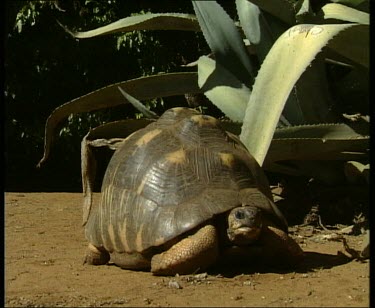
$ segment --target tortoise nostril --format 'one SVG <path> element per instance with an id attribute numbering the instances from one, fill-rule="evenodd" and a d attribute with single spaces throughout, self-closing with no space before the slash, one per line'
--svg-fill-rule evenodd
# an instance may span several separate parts
<path id="1" fill-rule="evenodd" d="M 235 214 L 236 219 L 244 219 L 245 217 L 244 213 L 242 212 L 244 211 L 236 211 Z"/>

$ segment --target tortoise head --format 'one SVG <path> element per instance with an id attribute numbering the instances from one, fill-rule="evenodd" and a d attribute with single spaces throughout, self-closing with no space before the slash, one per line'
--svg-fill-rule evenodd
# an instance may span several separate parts
<path id="1" fill-rule="evenodd" d="M 229 239 L 234 245 L 241 246 L 247 245 L 252 243 L 257 240 L 261 232 L 262 226 L 262 210 L 254 206 L 240 206 L 242 207 L 237 207 L 231 210 L 228 215 L 228 225 L 227 234 Z"/>

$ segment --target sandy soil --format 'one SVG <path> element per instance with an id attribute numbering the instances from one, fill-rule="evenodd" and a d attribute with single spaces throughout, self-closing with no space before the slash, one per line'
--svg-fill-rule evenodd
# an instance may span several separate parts
<path id="1" fill-rule="evenodd" d="M 5 306 L 25 306 L 30 307 L 53 306 L 235 306 L 342 306 L 369 307 L 369 262 L 354 261 L 336 253 L 344 248 L 342 242 L 322 240 L 316 232 L 307 229 L 291 228 L 306 253 L 306 261 L 291 272 L 280 272 L 270 269 L 261 270 L 248 267 L 215 267 L 206 274 L 172 277 L 157 277 L 147 272 L 135 272 L 121 269 L 112 265 L 94 267 L 82 264 L 86 243 L 81 225 L 82 217 L 82 195 L 75 193 L 5 193 Z M 364 236 L 345 236 L 350 246 L 359 250 Z"/>

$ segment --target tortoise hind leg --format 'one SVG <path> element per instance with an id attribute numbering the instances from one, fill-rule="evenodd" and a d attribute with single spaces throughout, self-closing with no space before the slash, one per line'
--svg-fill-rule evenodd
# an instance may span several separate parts
<path id="1" fill-rule="evenodd" d="M 86 264 L 86 263 L 90 265 L 102 265 L 107 264 L 110 259 L 110 256 L 108 252 L 102 247 L 97 247 L 90 243 L 87 248 L 86 253 L 86 255 L 83 263 Z"/>
<path id="2" fill-rule="evenodd" d="M 178 242 L 169 249 L 163 253 L 154 255 L 151 261 L 151 270 L 153 274 L 158 275 L 190 274 L 199 271 L 204 270 L 215 262 L 219 254 L 218 241 L 216 229 L 213 225 L 206 225 L 201 228 L 194 234 Z"/>
<path id="3" fill-rule="evenodd" d="M 118 266 L 124 269 L 141 270 L 149 270 L 150 268 L 150 258 L 147 254 L 143 254 L 135 252 L 131 253 L 121 252 L 122 253 L 116 252 L 112 252 L 111 255 L 111 260 Z"/>

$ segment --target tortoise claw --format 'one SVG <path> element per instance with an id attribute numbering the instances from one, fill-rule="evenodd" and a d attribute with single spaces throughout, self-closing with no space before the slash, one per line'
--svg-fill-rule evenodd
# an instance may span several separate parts
<path id="1" fill-rule="evenodd" d="M 104 248 L 100 248 L 95 246 L 91 244 L 89 244 L 87 249 L 86 251 L 86 255 L 84 259 L 83 264 L 96 265 L 102 265 L 107 264 L 110 259 L 110 255 L 109 254 Z"/>

